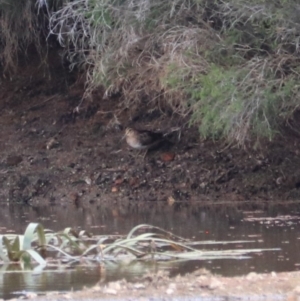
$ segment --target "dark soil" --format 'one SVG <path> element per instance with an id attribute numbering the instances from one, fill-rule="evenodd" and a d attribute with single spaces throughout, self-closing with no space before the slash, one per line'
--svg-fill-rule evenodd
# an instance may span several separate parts
<path id="1" fill-rule="evenodd" d="M 124 204 L 132 202 L 186 202 L 241 202 L 249 200 L 277 200 L 281 201 L 299 199 L 300 193 L 300 159 L 299 138 L 294 134 L 278 137 L 276 141 L 270 142 L 260 141 L 260 148 L 255 150 L 249 145 L 247 149 L 208 140 L 201 140 L 196 128 L 189 127 L 185 119 L 164 108 L 153 109 L 152 102 L 141 101 L 126 109 L 120 97 L 104 99 L 102 90 L 94 94 L 92 99 L 81 102 L 84 89 L 80 76 L 66 72 L 57 62 L 48 64 L 52 67 L 46 71 L 38 65 L 25 67 L 11 78 L 2 78 L 0 87 L 1 127 L 0 137 L 1 149 L 0 176 L 0 195 L 2 200 L 27 204 L 41 204 L 70 202 L 88 204 L 120 201 Z M 148 152 L 145 158 L 138 151 L 130 149 L 122 138 L 124 134 L 124 128 L 129 125 L 141 129 L 147 129 L 169 133 L 167 143 L 154 150 Z"/>

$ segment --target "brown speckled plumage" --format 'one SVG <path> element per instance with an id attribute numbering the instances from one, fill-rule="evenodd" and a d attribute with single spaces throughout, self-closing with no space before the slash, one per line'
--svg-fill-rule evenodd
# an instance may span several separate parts
<path id="1" fill-rule="evenodd" d="M 140 149 L 138 150 L 147 149 L 153 147 L 163 140 L 163 135 L 162 133 L 158 133 L 145 130 L 138 130 L 131 128 L 126 128 L 125 133 L 126 141 L 128 145 L 135 149 Z"/>

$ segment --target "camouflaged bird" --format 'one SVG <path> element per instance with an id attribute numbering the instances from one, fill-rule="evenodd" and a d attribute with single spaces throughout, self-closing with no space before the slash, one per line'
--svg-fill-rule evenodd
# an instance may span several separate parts
<path id="1" fill-rule="evenodd" d="M 131 128 L 126 128 L 125 132 L 125 136 L 127 144 L 131 147 L 135 149 L 141 150 L 145 149 L 147 150 L 158 145 L 158 144 L 164 140 L 164 136 L 162 133 L 154 132 L 146 130 L 138 130 Z"/>

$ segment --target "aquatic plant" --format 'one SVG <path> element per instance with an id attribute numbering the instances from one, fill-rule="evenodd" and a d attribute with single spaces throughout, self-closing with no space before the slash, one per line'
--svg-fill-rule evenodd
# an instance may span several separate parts
<path id="1" fill-rule="evenodd" d="M 182 238 L 175 235 L 158 227 L 145 224 L 139 225 L 135 227 L 126 235 L 108 235 L 94 236 L 84 231 L 77 232 L 70 228 L 57 232 L 46 230 L 40 224 L 34 223 L 30 223 L 25 231 L 24 235 L 0 235 L 0 258 L 6 262 L 25 262 L 30 263 L 32 259 L 41 265 L 46 265 L 46 252 L 52 254 L 52 258 L 48 257 L 51 262 L 55 264 L 57 260 L 62 261 L 66 264 L 72 262 L 81 262 L 83 259 L 92 262 L 121 262 L 125 260 L 128 262 L 135 259 L 142 260 L 170 261 L 179 260 L 194 260 L 230 259 L 240 259 L 249 258 L 249 253 L 254 253 L 280 249 L 238 249 L 211 251 L 209 250 L 201 250 L 200 246 L 207 245 L 240 243 L 249 243 L 255 241 L 204 241 L 198 242 Z"/>
<path id="2" fill-rule="evenodd" d="M 46 240 L 44 231 L 43 226 L 37 223 L 30 223 L 27 227 L 25 231 L 24 235 L 16 235 L 12 234 L 0 235 L 0 258 L 5 262 L 18 262 L 22 261 L 28 264 L 32 258 L 41 265 L 46 265 L 46 260 L 42 257 L 45 256 L 45 252 Z"/>

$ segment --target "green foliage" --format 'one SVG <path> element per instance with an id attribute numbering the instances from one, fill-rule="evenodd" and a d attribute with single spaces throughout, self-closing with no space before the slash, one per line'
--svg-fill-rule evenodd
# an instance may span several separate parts
<path id="1" fill-rule="evenodd" d="M 199 124 L 200 133 L 205 137 L 220 138 L 225 138 L 229 137 L 235 140 L 244 142 L 249 134 L 258 137 L 266 137 L 271 140 L 279 129 L 278 116 L 288 108 L 296 106 L 294 96 L 299 92 L 294 79 L 277 80 L 269 66 L 257 64 L 255 72 L 262 68 L 265 73 L 262 72 L 257 79 L 258 74 L 251 72 L 247 66 L 242 69 L 232 68 L 226 69 L 213 65 L 210 71 L 205 75 L 200 75 L 197 79 L 197 84 L 187 87 L 187 92 L 190 96 L 190 103 L 193 107 L 193 111 L 191 119 L 191 124 Z"/>
<path id="2" fill-rule="evenodd" d="M 9 262 L 18 262 L 22 261 L 26 263 L 30 263 L 31 258 L 43 266 L 47 263 L 40 254 L 35 248 L 35 247 L 43 251 L 45 247 L 45 236 L 43 227 L 39 224 L 34 223 L 30 223 L 26 229 L 24 235 L 0 235 L 0 257 L 2 261 Z"/>
<path id="3" fill-rule="evenodd" d="M 230 114 L 234 115 L 240 108 L 240 103 L 236 100 L 239 96 L 236 87 L 236 70 L 232 70 L 226 71 L 214 65 L 207 75 L 200 75 L 195 84 L 187 89 L 187 91 L 190 95 L 190 103 L 193 107 L 193 111 L 191 119 L 191 123 L 200 123 L 199 131 L 205 137 L 211 136 L 211 137 L 216 138 L 228 135 L 230 128 L 230 124 L 233 120 L 230 120 Z"/>
<path id="4" fill-rule="evenodd" d="M 82 1 L 77 1 L 77 3 L 75 2 L 79 7 L 78 11 L 83 12 L 85 19 L 89 22 L 92 27 L 93 28 L 97 26 L 103 26 L 109 28 L 107 29 L 111 28 L 113 20 L 111 15 L 109 2 L 108 0 L 104 0 L 100 1 L 91 0 L 87 2 L 86 1 L 87 5 L 85 8 L 82 4 Z"/>
<path id="5" fill-rule="evenodd" d="M 181 88 L 184 81 L 185 80 L 181 80 L 184 78 L 184 74 L 189 72 L 189 70 L 185 70 L 184 68 L 179 68 L 179 66 L 174 63 L 169 64 L 171 65 L 166 66 L 166 72 L 164 75 L 161 79 L 162 84 L 167 87 L 171 89 L 175 89 L 177 90 Z"/>

